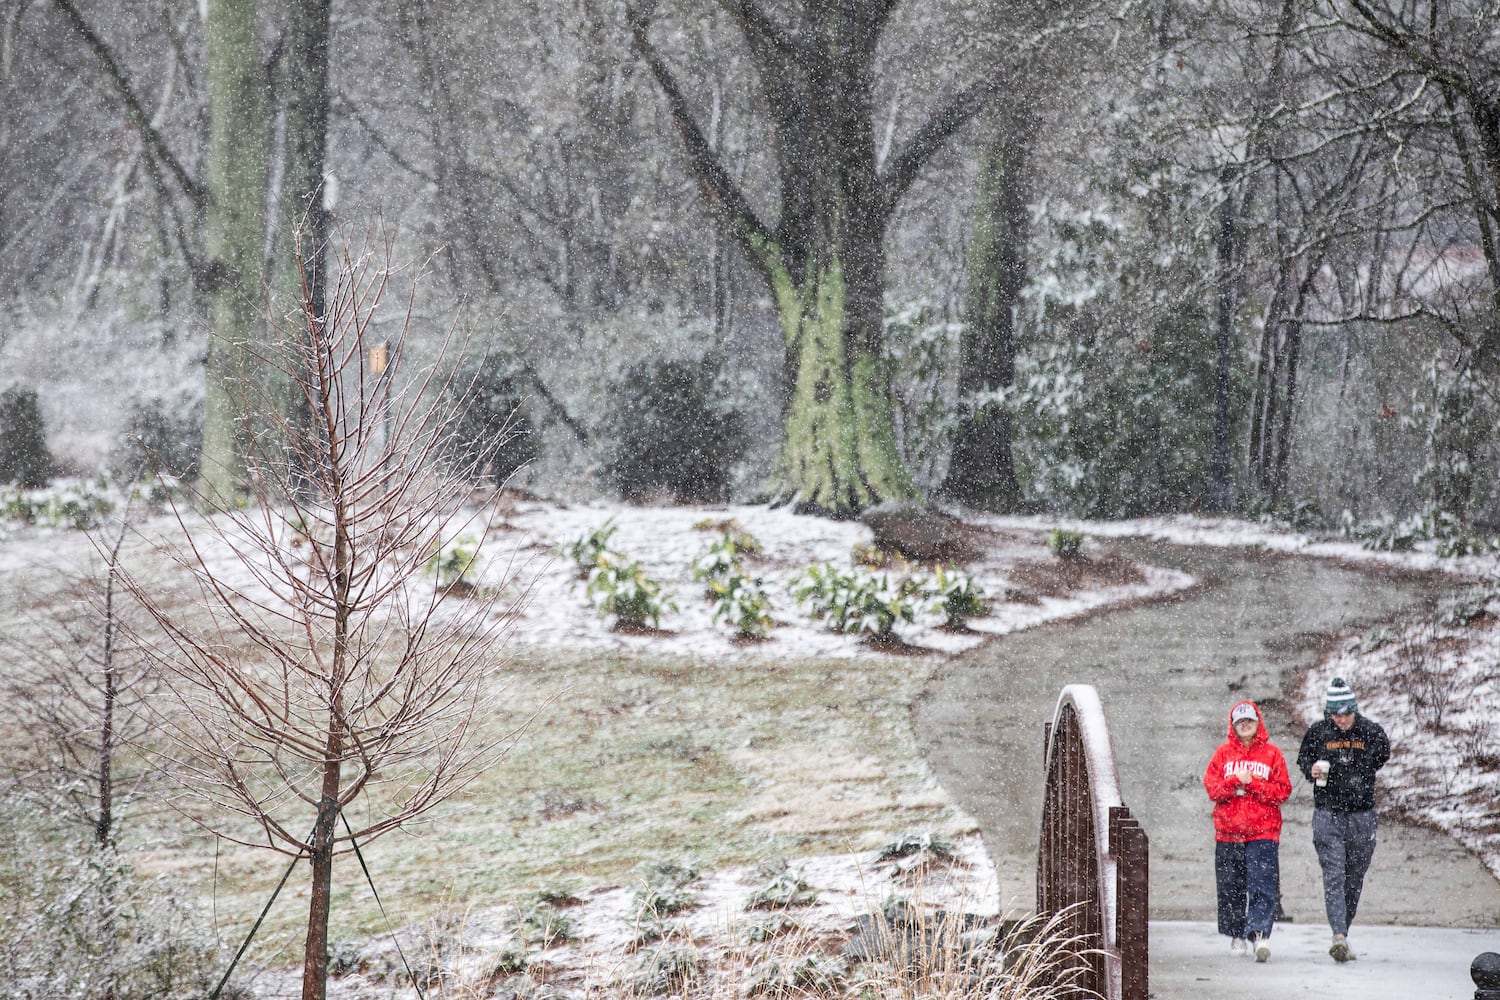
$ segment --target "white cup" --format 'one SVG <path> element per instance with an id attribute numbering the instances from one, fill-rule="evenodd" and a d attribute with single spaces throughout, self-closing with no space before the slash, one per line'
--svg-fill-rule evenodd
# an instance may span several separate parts
<path id="1" fill-rule="evenodd" d="M 1326 787 L 1327 783 L 1327 776 L 1331 767 L 1330 761 L 1324 760 L 1317 760 L 1312 767 L 1312 772 L 1317 787 Z"/>

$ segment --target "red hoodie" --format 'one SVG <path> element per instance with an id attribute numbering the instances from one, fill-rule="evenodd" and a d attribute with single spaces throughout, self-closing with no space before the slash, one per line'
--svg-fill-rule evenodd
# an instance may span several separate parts
<path id="1" fill-rule="evenodd" d="M 1256 733 L 1249 746 L 1242 744 L 1230 723 L 1227 740 L 1214 751 L 1204 775 L 1203 783 L 1209 797 L 1214 803 L 1213 817 L 1217 842 L 1242 842 L 1254 840 L 1279 840 L 1282 819 L 1280 806 L 1291 794 L 1291 782 L 1282 752 L 1270 742 L 1259 708 L 1251 701 L 1241 701 L 1255 710 L 1258 722 Z M 1242 784 L 1235 775 L 1243 768 L 1250 776 L 1249 784 Z M 1243 787 L 1244 794 L 1236 794 Z"/>

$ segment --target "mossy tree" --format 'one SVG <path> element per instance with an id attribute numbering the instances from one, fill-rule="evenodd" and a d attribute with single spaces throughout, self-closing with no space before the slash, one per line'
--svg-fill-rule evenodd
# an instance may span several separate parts
<path id="1" fill-rule="evenodd" d="M 897 205 L 928 159 L 982 108 L 997 79 L 991 76 L 951 97 L 881 162 L 876 151 L 873 102 L 877 49 L 896 5 L 895 0 L 812 0 L 779 6 L 777 17 L 750 0 L 719 0 L 743 38 L 758 76 L 773 140 L 780 210 L 775 223 L 764 221 L 708 139 L 687 92 L 651 39 L 654 3 L 626 7 L 634 44 L 662 91 L 694 177 L 741 251 L 772 292 L 784 334 L 786 392 L 783 441 L 770 486 L 774 497 L 809 512 L 847 518 L 882 500 L 912 498 L 918 492 L 900 457 L 895 440 L 890 376 L 883 338 L 886 229 Z"/>
<path id="2" fill-rule="evenodd" d="M 986 117 L 968 257 L 958 387 L 962 409 L 954 437 L 950 466 L 940 492 L 975 509 L 1014 511 L 1021 499 L 1012 446 L 1012 414 L 998 395 L 1014 383 L 1016 349 L 1015 314 L 1027 276 L 1026 254 L 1030 228 L 1028 207 L 1032 177 L 1032 149 L 1039 123 L 1035 96 L 1023 91 L 1012 100 L 995 102 Z"/>
<path id="3" fill-rule="evenodd" d="M 206 154 L 195 172 L 142 98 L 144 86 L 131 76 L 122 57 L 74 0 L 52 0 L 52 4 L 95 62 L 101 87 L 138 132 L 163 227 L 193 274 L 195 310 L 207 329 L 201 482 L 205 495 L 233 503 L 248 497 L 247 465 L 256 431 L 253 415 L 236 408 L 260 381 L 277 378 L 270 360 L 277 354 L 267 310 L 267 288 L 275 283 L 294 313 L 300 310 L 305 285 L 321 303 L 328 222 L 321 199 L 328 117 L 329 1 L 311 0 L 281 7 L 258 0 L 208 0 L 201 6 L 208 128 Z M 303 261 L 301 269 L 274 276 L 265 265 L 273 199 L 281 206 L 275 259 Z M 284 406 L 297 398 L 296 388 L 281 384 L 270 395 Z M 275 18 L 279 44 L 271 46 L 265 28 Z M 291 244 L 297 233 L 307 248 L 299 254 Z M 269 165 L 279 150 L 282 168 L 274 173 Z"/>

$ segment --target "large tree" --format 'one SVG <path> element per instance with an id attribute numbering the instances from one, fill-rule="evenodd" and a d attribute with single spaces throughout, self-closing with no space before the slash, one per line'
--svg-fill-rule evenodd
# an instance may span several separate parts
<path id="1" fill-rule="evenodd" d="M 770 7 L 748 0 L 719 0 L 744 41 L 758 75 L 774 153 L 779 204 L 775 221 L 768 221 L 716 151 L 690 94 L 652 38 L 654 4 L 626 7 L 634 43 L 662 91 L 690 168 L 710 205 L 773 295 L 784 335 L 786 390 L 783 443 L 770 482 L 773 496 L 806 511 L 847 518 L 882 500 L 914 497 L 918 491 L 897 453 L 889 372 L 883 337 L 886 231 L 896 207 L 928 159 L 982 108 L 997 82 L 990 75 L 951 96 L 882 161 L 877 157 L 873 102 L 878 48 L 897 5 L 895 0 L 807 0 Z"/>
<path id="2" fill-rule="evenodd" d="M 267 290 L 273 282 L 266 256 L 271 223 L 272 179 L 280 177 L 281 238 L 272 253 L 283 262 L 293 261 L 291 233 L 300 225 L 306 237 L 305 274 L 284 264 L 283 292 L 296 309 L 304 283 L 322 300 L 321 251 L 327 228 L 321 198 L 328 116 L 329 0 L 306 0 L 276 8 L 268 19 L 264 0 L 207 0 L 202 7 L 202 47 L 208 131 L 202 162 L 192 163 L 162 124 L 161 111 L 152 112 L 127 62 L 110 42 L 101 14 L 88 12 L 75 0 L 53 0 L 53 6 L 93 58 L 101 88 L 135 130 L 164 225 L 192 273 L 196 313 L 206 327 L 203 457 L 200 467 L 205 495 L 231 501 L 248 493 L 246 460 L 251 451 L 255 416 L 238 408 L 248 383 L 274 377 L 259 360 L 268 352 Z M 282 137 L 281 169 L 272 171 L 273 137 Z M 273 398 L 286 399 L 285 386 Z"/>
<path id="3" fill-rule="evenodd" d="M 1001 396 L 1014 383 L 1017 343 L 1015 318 L 1026 279 L 1033 147 L 1039 118 L 1032 94 L 1023 91 L 1014 102 L 997 102 L 986 121 L 969 249 L 958 379 L 960 412 L 942 493 L 973 508 L 1001 511 L 1015 510 L 1021 500 L 1012 447 L 1012 414 Z"/>

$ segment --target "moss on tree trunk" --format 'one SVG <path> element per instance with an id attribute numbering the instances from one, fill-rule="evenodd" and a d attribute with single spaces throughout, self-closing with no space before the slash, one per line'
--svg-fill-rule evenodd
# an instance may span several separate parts
<path id="1" fill-rule="evenodd" d="M 802 288 L 793 290 L 789 278 L 778 274 L 777 302 L 787 340 L 790 384 L 782 449 L 773 473 L 772 491 L 778 500 L 794 503 L 799 511 L 847 518 L 882 500 L 915 498 L 918 492 L 899 455 L 894 432 L 888 366 L 880 351 L 881 337 L 868 324 L 879 322 L 879 310 L 852 308 L 842 265 L 835 257 L 830 264 L 812 268 Z"/>
<path id="2" fill-rule="evenodd" d="M 199 278 L 209 329 L 205 368 L 204 429 L 200 484 L 206 497 L 218 503 L 234 503 L 246 493 L 246 459 L 253 415 L 247 412 L 247 401 L 259 395 L 247 390 L 251 380 L 260 377 L 262 346 L 266 331 L 262 275 L 268 120 L 267 82 L 262 68 L 257 37 L 255 0 L 210 0 L 205 25 L 210 124 L 205 216 L 206 263 Z"/>

